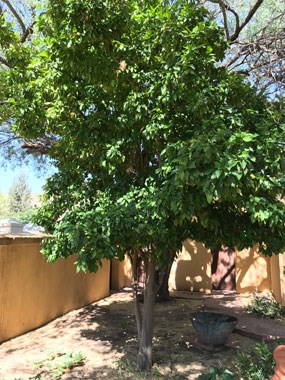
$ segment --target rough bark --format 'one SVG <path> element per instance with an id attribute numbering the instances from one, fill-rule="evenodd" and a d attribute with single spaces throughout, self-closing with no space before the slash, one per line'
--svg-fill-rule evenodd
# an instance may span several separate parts
<path id="1" fill-rule="evenodd" d="M 132 258 L 133 288 L 134 305 L 138 337 L 138 345 L 137 364 L 139 371 L 146 372 L 150 370 L 152 366 L 152 340 L 153 336 L 154 310 L 155 300 L 158 288 L 155 276 L 155 258 L 152 252 L 145 249 L 133 251 L 131 257 Z M 145 282 L 143 292 L 143 302 L 141 302 L 141 289 L 139 288 L 140 272 L 141 260 L 144 264 L 144 270 Z"/>
<path id="2" fill-rule="evenodd" d="M 148 257 L 145 257 L 145 267 L 146 275 L 144 295 L 143 312 L 143 316 L 141 326 L 141 330 L 139 344 L 139 348 L 137 358 L 137 363 L 138 367 L 141 371 L 145 372 L 150 370 L 152 366 L 152 341 L 153 335 L 154 313 L 155 298 L 157 293 L 157 288 L 155 280 L 155 261 L 154 257 L 151 253 Z"/>
<path id="3" fill-rule="evenodd" d="M 141 337 L 142 315 L 139 300 L 138 278 L 139 274 L 139 251 L 137 250 L 131 255 L 130 255 L 132 262 L 132 288 L 133 290 L 134 308 L 138 337 L 139 342 Z"/>

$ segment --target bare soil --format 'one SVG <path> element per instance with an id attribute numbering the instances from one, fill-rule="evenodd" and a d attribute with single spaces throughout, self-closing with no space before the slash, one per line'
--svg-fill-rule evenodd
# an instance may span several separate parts
<path id="1" fill-rule="evenodd" d="M 135 363 L 137 348 L 137 341 L 132 298 L 130 292 L 120 292 L 83 308 L 69 313 L 55 320 L 43 327 L 11 340 L 0 345 L 0 380 L 19 380 L 36 379 L 41 380 L 68 379 L 106 379 L 110 380 L 125 379 L 156 379 L 160 378 L 171 379 L 197 379 L 200 374 L 208 371 L 211 366 L 223 368 L 232 368 L 238 352 L 249 350 L 255 345 L 256 341 L 237 334 L 232 334 L 226 346 L 217 348 L 203 346 L 198 343 L 194 330 L 189 320 L 189 313 L 198 310 L 202 304 L 202 300 L 180 299 L 176 298 L 169 302 L 157 304 L 155 313 L 154 350 L 154 364 L 152 373 L 144 376 L 135 370 Z M 79 352 L 84 356 L 84 360 L 76 362 L 76 356 Z M 71 358 L 67 364 L 66 356 L 69 352 Z"/>

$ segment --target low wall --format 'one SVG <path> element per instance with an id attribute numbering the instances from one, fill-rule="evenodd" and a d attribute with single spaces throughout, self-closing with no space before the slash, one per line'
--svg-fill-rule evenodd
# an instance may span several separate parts
<path id="1" fill-rule="evenodd" d="M 182 290 L 196 292 L 203 292 L 210 293 L 212 288 L 211 281 L 211 258 L 210 251 L 204 247 L 201 243 L 197 243 L 193 241 L 188 240 L 184 242 L 182 250 L 173 264 L 171 269 L 169 281 L 169 288 L 172 290 Z"/>
<path id="2" fill-rule="evenodd" d="M 124 261 L 119 261 L 119 259 L 115 258 L 112 260 L 111 269 L 111 289 L 114 290 L 118 290 L 125 287 L 130 287 L 132 282 L 131 280 L 132 276 L 132 274 L 131 263 L 129 258 L 126 254 Z"/>
<path id="3" fill-rule="evenodd" d="M 240 294 L 245 293 L 257 291 L 261 292 L 264 291 L 272 290 L 271 262 L 271 258 L 260 254 L 257 247 L 249 249 L 245 249 L 241 251 L 236 251 L 236 289 Z"/>
<path id="4" fill-rule="evenodd" d="M 242 294 L 257 291 L 261 292 L 268 290 L 272 291 L 278 302 L 285 306 L 285 279 L 283 273 L 285 265 L 285 255 L 281 254 L 270 257 L 266 257 L 259 253 L 257 247 L 236 252 L 235 260 L 236 268 L 236 291 Z M 170 275 L 169 286 L 171 290 L 180 290 L 209 293 L 212 291 L 211 272 L 211 255 L 210 250 L 206 249 L 202 244 L 190 240 L 184 242 L 183 247 L 172 267 Z"/>
<path id="5" fill-rule="evenodd" d="M 2 237 L 0 241 L 0 342 L 4 341 L 38 327 L 69 311 L 82 307 L 108 295 L 110 279 L 110 261 L 104 261 L 101 269 L 95 274 L 76 273 L 74 264 L 75 258 L 61 259 L 54 263 L 47 263 L 40 251 L 41 238 L 27 238 L 23 237 L 7 238 Z"/>
<path id="6" fill-rule="evenodd" d="M 272 256 L 271 261 L 271 270 L 272 286 L 272 290 L 275 296 L 276 300 L 280 303 L 285 306 L 285 254 L 281 254 L 283 255 L 278 255 Z"/>

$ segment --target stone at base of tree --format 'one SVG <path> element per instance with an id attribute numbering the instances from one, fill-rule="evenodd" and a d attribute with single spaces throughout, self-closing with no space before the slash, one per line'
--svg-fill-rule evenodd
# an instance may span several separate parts
<path id="1" fill-rule="evenodd" d="M 274 374 L 271 380 L 285 380 L 285 345 L 280 345 L 276 347 L 273 353 L 274 361 L 275 359 L 276 364 L 274 368 Z"/>

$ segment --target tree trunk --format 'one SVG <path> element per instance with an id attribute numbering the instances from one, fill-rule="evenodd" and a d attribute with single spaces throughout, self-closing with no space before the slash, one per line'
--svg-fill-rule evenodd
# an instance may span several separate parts
<path id="1" fill-rule="evenodd" d="M 150 255 L 145 258 L 145 266 L 146 274 L 144 295 L 143 312 L 143 316 L 141 326 L 141 331 L 139 343 L 139 349 L 137 357 L 137 362 L 138 368 L 142 371 L 149 371 L 152 366 L 152 343 L 153 333 L 154 315 L 154 311 L 155 299 L 157 291 L 157 287 L 155 281 L 155 261 L 154 257 L 151 252 Z"/>
<path id="2" fill-rule="evenodd" d="M 157 296 L 157 301 L 160 302 L 170 301 L 172 299 L 169 293 L 169 285 L 168 287 L 170 273 L 173 262 L 176 256 L 176 252 L 172 252 L 169 256 L 169 261 L 166 267 L 160 271 L 158 272 L 161 272 L 156 275 L 161 278 L 161 284 L 158 291 Z"/>
<path id="3" fill-rule="evenodd" d="M 152 366 L 152 341 L 153 335 L 154 313 L 155 298 L 157 293 L 157 286 L 155 280 L 155 260 L 154 255 L 150 252 L 137 252 L 134 253 L 132 261 L 133 277 L 133 286 L 134 302 L 138 336 L 138 341 L 139 345 L 137 359 L 137 365 L 140 371 L 145 372 L 150 370 Z M 138 277 L 139 257 L 144 260 L 145 278 L 145 285 L 143 297 L 143 303 L 139 303 L 138 281 Z"/>

